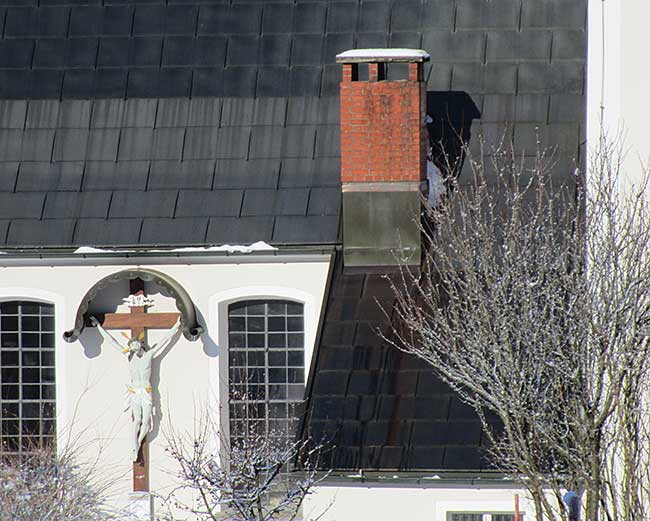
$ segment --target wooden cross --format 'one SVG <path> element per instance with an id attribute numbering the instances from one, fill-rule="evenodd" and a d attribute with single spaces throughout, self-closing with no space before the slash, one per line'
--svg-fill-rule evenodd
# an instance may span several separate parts
<path id="1" fill-rule="evenodd" d="M 146 313 L 146 306 L 135 306 L 130 308 L 130 313 L 105 313 L 100 323 L 105 330 L 116 329 L 122 330 L 130 329 L 132 337 L 139 337 L 146 334 L 146 329 L 168 329 L 173 327 L 181 313 L 170 312 L 166 313 Z M 149 464 L 148 445 L 146 437 L 140 447 L 137 459 L 133 464 L 133 492 L 144 491 L 149 491 L 149 473 L 148 468 Z M 130 294 L 135 295 L 145 295 L 144 282 L 141 278 L 130 279 Z"/>

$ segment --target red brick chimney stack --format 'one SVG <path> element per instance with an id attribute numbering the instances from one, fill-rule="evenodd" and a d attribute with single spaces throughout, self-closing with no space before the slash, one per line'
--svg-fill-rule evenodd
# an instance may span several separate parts
<path id="1" fill-rule="evenodd" d="M 383 266 L 396 264 L 396 258 L 405 259 L 411 264 L 419 264 L 420 234 L 417 224 L 420 214 L 420 197 L 422 182 L 426 180 L 426 92 L 423 77 L 423 63 L 431 58 L 425 51 L 409 49 L 360 49 L 343 52 L 335 57 L 343 68 L 340 87 L 341 119 L 341 176 L 343 195 L 343 227 L 344 261 L 348 266 Z M 408 78 L 388 81 L 386 71 L 393 63 L 407 63 Z M 359 81 L 359 66 L 368 66 L 368 81 Z"/>

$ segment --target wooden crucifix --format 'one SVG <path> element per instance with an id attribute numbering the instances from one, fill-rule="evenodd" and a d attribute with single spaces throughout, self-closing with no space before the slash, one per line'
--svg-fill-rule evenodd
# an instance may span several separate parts
<path id="1" fill-rule="evenodd" d="M 133 479 L 133 492 L 149 492 L 149 464 L 147 434 L 152 429 L 153 413 L 151 378 L 151 363 L 154 356 L 165 349 L 180 327 L 180 313 L 173 312 L 161 313 L 146 313 L 147 305 L 143 279 L 136 278 L 130 280 L 130 313 L 107 313 L 98 319 L 92 316 L 91 321 L 97 326 L 100 333 L 109 344 L 128 356 L 131 382 L 128 388 L 128 395 L 133 425 L 132 439 Z M 162 341 L 149 347 L 146 340 L 146 329 L 168 329 L 173 328 L 169 335 Z M 125 342 L 118 342 L 107 330 L 130 330 L 130 337 L 123 333 L 126 338 Z"/>

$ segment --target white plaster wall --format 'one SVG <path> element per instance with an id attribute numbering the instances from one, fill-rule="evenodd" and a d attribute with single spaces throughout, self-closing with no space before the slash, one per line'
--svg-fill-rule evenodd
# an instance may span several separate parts
<path id="1" fill-rule="evenodd" d="M 318 487 L 317 491 L 306 499 L 303 510 L 306 521 L 312 521 L 318 518 L 323 521 L 447 521 L 447 512 L 514 512 L 515 493 L 519 495 L 519 511 L 525 514 L 523 519 L 532 520 L 534 511 L 531 503 L 526 499 L 524 490 L 518 489 L 504 489 L 473 487 L 453 487 L 440 482 L 437 487 L 386 485 L 374 484 L 370 486 L 356 485 L 335 486 L 335 485 Z"/>
<path id="2" fill-rule="evenodd" d="M 637 179 L 642 171 L 642 164 L 647 166 L 650 155 L 650 141 L 647 137 L 650 118 L 650 69 L 647 65 L 647 24 L 650 19 L 650 2 L 646 0 L 589 0 L 588 33 L 589 40 L 587 93 L 588 113 L 587 137 L 589 150 L 596 146 L 601 130 L 601 120 L 607 136 L 611 139 L 622 139 L 625 152 L 624 171 L 631 180 Z"/>
<path id="3" fill-rule="evenodd" d="M 0 268 L 0 299 L 29 298 L 55 303 L 56 330 L 57 427 L 60 447 L 69 446 L 101 467 L 103 479 L 112 480 L 116 504 L 122 504 L 131 488 L 131 463 L 129 459 L 130 416 L 124 411 L 124 391 L 128 381 L 127 364 L 123 354 L 106 345 L 101 345 L 101 339 L 95 329 L 87 328 L 76 342 L 69 344 L 62 339 L 63 332 L 72 328 L 76 310 L 85 292 L 103 277 L 128 267 L 116 259 L 113 265 L 13 266 Z M 162 430 L 170 421 L 181 430 L 191 430 L 195 423 L 195 411 L 202 412 L 207 406 L 218 411 L 218 398 L 213 391 L 218 388 L 219 360 L 224 352 L 224 321 L 217 324 L 219 295 L 229 295 L 231 300 L 249 295 L 245 288 L 265 288 L 253 296 L 287 296 L 305 302 L 305 319 L 306 340 L 313 343 L 329 267 L 329 256 L 322 256 L 317 260 L 298 262 L 278 257 L 273 261 L 261 263 L 242 263 L 141 265 L 166 273 L 177 280 L 191 296 L 206 333 L 196 342 L 189 342 L 182 336 L 167 352 L 154 370 L 153 381 L 159 373 L 157 417 L 154 430 L 150 436 L 151 490 L 163 494 L 174 486 L 176 467 L 165 451 L 165 437 Z M 124 281 L 107 288 L 96 301 L 90 311 L 112 311 L 123 296 L 128 295 L 128 283 Z M 175 310 L 173 299 L 157 294 L 151 312 Z M 166 332 L 152 330 L 148 335 L 151 344 Z M 129 312 L 122 304 L 117 311 Z"/>

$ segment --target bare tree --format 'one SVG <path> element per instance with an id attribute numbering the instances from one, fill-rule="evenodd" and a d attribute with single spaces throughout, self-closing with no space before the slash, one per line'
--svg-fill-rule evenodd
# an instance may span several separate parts
<path id="1" fill-rule="evenodd" d="M 165 433 L 169 445 L 167 449 L 180 468 L 181 487 L 164 500 L 188 512 L 198 518 L 208 520 L 227 519 L 233 521 L 251 521 L 294 520 L 299 514 L 304 500 L 328 474 L 318 471 L 323 445 L 309 441 L 293 439 L 290 432 L 276 432 L 267 429 L 250 411 L 250 407 L 245 407 L 243 416 L 231 423 L 231 431 L 234 425 L 238 432 L 231 432 L 232 438 L 214 419 L 215 415 L 209 411 L 196 415 L 199 420 L 193 432 L 179 432 L 169 425 Z M 198 494 L 198 501 L 191 505 L 179 500 L 179 491 L 188 489 Z"/>
<path id="2" fill-rule="evenodd" d="M 97 474 L 92 466 L 80 464 L 75 460 L 73 452 L 67 451 L 56 455 L 54 450 L 37 449 L 28 453 L 11 455 L 3 453 L 0 468 L 0 518 L 15 521 L 104 521 L 120 518 L 114 509 L 109 507 L 105 484 L 97 480 Z"/>
<path id="3" fill-rule="evenodd" d="M 579 175 L 570 185 L 557 185 L 549 173 L 549 158 L 541 151 L 531 165 L 509 153 L 494 152 L 492 164 L 471 161 L 474 177 L 441 207 L 431 209 L 423 229 L 427 244 L 420 270 L 403 269 L 401 279 L 391 280 L 397 296 L 393 342 L 397 347 L 420 357 L 478 413 L 489 439 L 493 464 L 522 482 L 534 500 L 537 519 L 569 519 L 562 497 L 566 490 L 574 490 L 582 497 L 584 513 L 588 521 L 650 519 L 648 435 L 650 424 L 647 405 L 650 321 L 650 217 L 644 192 L 648 185 L 648 175 L 637 186 L 623 181 L 617 149 L 603 141 L 591 163 L 587 188 Z"/>

